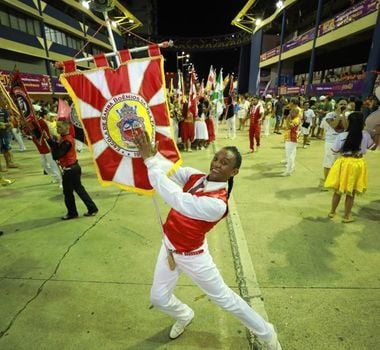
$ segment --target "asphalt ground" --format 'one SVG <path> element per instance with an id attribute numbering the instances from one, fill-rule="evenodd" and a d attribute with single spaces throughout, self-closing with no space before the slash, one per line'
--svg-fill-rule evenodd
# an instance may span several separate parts
<path id="1" fill-rule="evenodd" d="M 61 190 L 42 172 L 38 154 L 31 142 L 27 141 L 27 152 L 13 152 L 19 168 L 9 170 L 6 176 L 17 179 L 12 185 L 0 188 L 0 231 L 4 232 L 0 239 L 0 349 L 137 349 L 254 349 L 247 331 L 233 316 L 215 306 L 185 275 L 181 277 L 175 291 L 177 296 L 194 308 L 196 317 L 183 335 L 173 342 L 167 336 L 174 320 L 150 306 L 149 294 L 156 258 L 160 247 L 161 233 L 152 198 L 123 191 L 113 186 L 102 188 L 97 180 L 89 151 L 78 153 L 83 172 L 82 182 L 100 209 L 98 216 L 65 221 L 59 219 L 65 212 Z M 334 219 L 327 219 L 332 193 L 319 191 L 319 180 L 322 175 L 323 141 L 312 139 L 309 149 L 297 148 L 296 172 L 289 177 L 282 177 L 284 148 L 282 136 L 275 134 L 263 139 L 259 152 L 248 154 L 248 131 L 238 131 L 236 140 L 225 139 L 225 125 L 221 124 L 215 148 L 236 144 L 243 154 L 242 168 L 235 181 L 228 219 L 220 222 L 208 235 L 210 250 L 227 284 L 240 294 L 275 325 L 284 350 L 367 349 L 380 349 L 380 229 L 380 183 L 379 150 L 366 155 L 369 169 L 369 190 L 355 200 L 353 211 L 356 222 L 341 224 L 342 203 Z M 207 172 L 214 147 L 183 154 L 184 164 Z M 160 214 L 164 218 L 169 208 L 157 197 Z M 79 213 L 85 213 L 85 206 L 77 199 Z"/>

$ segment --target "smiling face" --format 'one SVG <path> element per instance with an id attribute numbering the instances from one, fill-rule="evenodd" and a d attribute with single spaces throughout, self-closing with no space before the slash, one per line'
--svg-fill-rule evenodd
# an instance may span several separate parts
<path id="1" fill-rule="evenodd" d="M 236 166 L 236 158 L 234 154 L 230 151 L 226 149 L 222 149 L 216 153 L 210 165 L 210 172 L 208 176 L 208 181 L 221 182 L 226 182 L 229 178 L 238 174 L 239 170 Z"/>

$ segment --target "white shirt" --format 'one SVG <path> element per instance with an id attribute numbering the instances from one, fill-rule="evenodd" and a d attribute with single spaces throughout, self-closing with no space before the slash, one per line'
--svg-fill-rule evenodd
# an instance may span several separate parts
<path id="1" fill-rule="evenodd" d="M 325 133 L 325 142 L 332 143 L 334 143 L 339 133 L 335 131 L 335 129 L 330 126 L 326 119 L 333 119 L 336 117 L 336 113 L 334 112 L 330 112 L 326 114 L 326 115 L 322 120 L 320 124 L 320 127 L 324 129 Z"/>
<path id="2" fill-rule="evenodd" d="M 313 118 L 315 118 L 315 114 L 313 110 L 309 108 L 310 109 L 305 110 L 304 113 L 304 118 L 305 122 L 309 123 L 310 125 L 310 127 L 313 123 Z"/>
<path id="3" fill-rule="evenodd" d="M 187 167 L 179 167 L 170 179 L 166 174 L 164 170 L 165 165 L 162 161 L 162 157 L 158 152 L 155 156 L 145 159 L 145 164 L 148 169 L 148 176 L 152 187 L 156 190 L 169 206 L 182 214 L 191 218 L 212 222 L 221 219 L 226 212 L 227 206 L 223 200 L 206 196 L 195 196 L 187 192 L 183 192 L 183 187 L 187 182 L 190 176 L 194 174 L 200 174 L 201 172 L 193 168 Z M 195 183 L 195 187 L 200 181 L 205 181 L 205 187 L 198 191 L 213 191 L 226 188 L 226 182 L 213 182 L 207 181 L 206 175 Z"/>
<path id="4" fill-rule="evenodd" d="M 259 108 L 259 113 L 261 117 L 262 117 L 264 113 L 264 109 L 263 105 L 259 102 L 257 105 L 253 105 L 253 103 L 251 109 L 253 115 L 255 113 L 257 108 Z"/>
<path id="5" fill-rule="evenodd" d="M 363 137 L 361 142 L 360 149 L 359 153 L 364 155 L 367 151 L 367 149 L 371 149 L 375 148 L 376 145 L 370 136 L 368 132 L 363 130 L 362 133 Z M 342 149 L 348 135 L 348 132 L 344 132 L 339 134 L 332 148 L 333 152 L 337 153 L 342 152 Z"/>

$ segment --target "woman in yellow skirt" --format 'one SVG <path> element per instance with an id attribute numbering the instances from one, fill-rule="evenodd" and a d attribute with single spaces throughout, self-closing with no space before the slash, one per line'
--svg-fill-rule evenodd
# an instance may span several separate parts
<path id="1" fill-rule="evenodd" d="M 351 215 L 355 195 L 363 193 L 367 188 L 368 179 L 367 164 L 363 156 L 368 149 L 373 150 L 377 149 L 377 145 L 372 139 L 368 132 L 364 130 L 364 118 L 361 112 L 353 112 L 348 117 L 348 126 L 347 130 L 339 135 L 332 149 L 336 153 L 342 154 L 334 163 L 328 175 L 324 185 L 325 187 L 334 189 L 331 206 L 331 210 L 328 216 L 332 219 L 336 214 L 336 210 L 339 204 L 342 195 L 345 194 L 345 208 L 342 223 L 349 223 L 354 220 Z M 376 130 L 378 134 L 380 130 Z"/>

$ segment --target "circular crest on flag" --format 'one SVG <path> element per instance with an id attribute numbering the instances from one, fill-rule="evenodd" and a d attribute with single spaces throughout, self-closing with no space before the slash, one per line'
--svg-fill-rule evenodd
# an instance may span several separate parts
<path id="1" fill-rule="evenodd" d="M 141 96 L 130 93 L 123 93 L 112 97 L 105 105 L 100 118 L 101 128 L 104 138 L 108 145 L 117 152 L 125 156 L 135 158 L 140 156 L 139 152 L 133 140 L 133 132 L 138 133 L 147 132 L 153 145 L 155 141 L 155 121 L 152 113 L 147 103 Z"/>
<path id="2" fill-rule="evenodd" d="M 31 111 L 29 106 L 28 99 L 25 92 L 21 89 L 17 87 L 16 86 L 13 90 L 13 93 L 16 99 L 16 101 L 20 110 L 22 111 L 22 114 L 23 118 L 27 119 L 31 114 Z"/>

